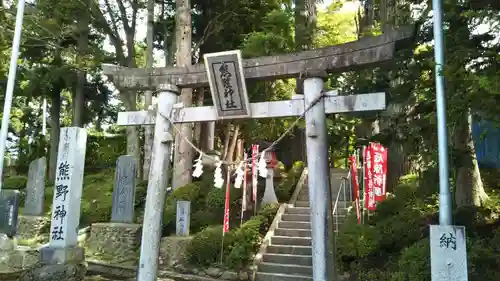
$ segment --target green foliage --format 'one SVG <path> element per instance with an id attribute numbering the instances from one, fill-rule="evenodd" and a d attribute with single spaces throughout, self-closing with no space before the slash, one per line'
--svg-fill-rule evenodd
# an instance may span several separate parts
<path id="1" fill-rule="evenodd" d="M 12 176 L 4 178 L 2 185 L 3 188 L 8 189 L 12 189 L 23 190 L 27 187 L 26 186 L 28 179 L 26 176 L 18 175 L 20 176 Z"/>
<path id="2" fill-rule="evenodd" d="M 400 185 L 395 188 L 394 195 L 388 196 L 387 200 L 377 205 L 377 211 L 361 225 L 357 224 L 356 215 L 351 213 L 342 227 L 336 242 L 338 258 L 343 269 L 355 272 L 356 280 L 365 281 L 387 280 L 392 281 L 430 281 L 430 263 L 429 234 L 428 225 L 437 223 L 437 197 L 434 193 L 426 197 L 421 193 L 419 184 L 429 183 L 429 179 L 422 178 L 416 182 L 414 177 L 405 177 L 400 180 Z M 479 208 L 469 207 L 457 209 L 454 213 L 454 224 L 466 226 L 468 238 L 468 261 L 470 280 L 495 280 L 499 278 L 498 268 L 500 257 L 500 249 L 496 240 L 500 240 L 500 230 L 498 222 L 498 214 L 495 208 Z"/>
<path id="3" fill-rule="evenodd" d="M 126 136 L 122 135 L 109 136 L 97 135 L 89 135 L 87 141 L 87 146 L 85 164 L 85 170 L 88 172 L 98 171 L 112 167 L 114 167 L 119 156 L 126 154 Z"/>
<path id="4" fill-rule="evenodd" d="M 275 187 L 275 191 L 278 198 L 279 202 L 288 202 L 293 194 L 295 187 L 304 169 L 305 165 L 302 161 L 298 161 L 293 164 L 291 169 L 284 174 L 279 184 Z"/>
<path id="5" fill-rule="evenodd" d="M 109 169 L 99 173 L 90 175 L 84 177 L 84 183 L 81 204 L 81 225 L 89 225 L 96 222 L 109 222 L 111 218 L 112 204 L 112 195 L 114 183 L 114 169 Z"/>
<path id="6" fill-rule="evenodd" d="M 240 226 L 231 230 L 223 236 L 222 227 L 221 225 L 207 227 L 194 236 L 187 249 L 187 254 L 189 263 L 196 265 L 208 266 L 220 261 L 220 257 L 222 246 L 222 241 L 224 238 L 223 257 L 223 262 L 225 266 L 235 269 L 240 269 L 249 263 L 258 249 L 261 241 L 273 220 L 279 205 L 275 204 L 270 204 L 265 206 L 259 211 L 258 215 L 250 219 Z"/>

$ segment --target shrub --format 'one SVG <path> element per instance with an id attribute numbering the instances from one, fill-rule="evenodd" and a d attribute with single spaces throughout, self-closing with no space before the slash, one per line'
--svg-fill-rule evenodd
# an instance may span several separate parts
<path id="1" fill-rule="evenodd" d="M 257 250 L 268 228 L 274 217 L 279 206 L 278 204 L 269 204 L 261 209 L 258 215 L 247 221 L 239 227 L 231 230 L 230 232 L 225 234 L 224 241 L 223 261 L 226 266 L 236 269 L 240 269 L 250 261 Z M 188 261 L 194 265 L 210 265 L 220 260 L 220 256 L 222 244 L 222 226 L 209 226 L 195 234 L 187 249 Z"/>
<path id="2" fill-rule="evenodd" d="M 415 243 L 403 250 L 399 258 L 397 265 L 397 269 L 395 273 L 392 273 L 392 277 L 391 280 L 404 280 L 419 281 L 430 280 L 431 273 L 430 270 L 430 247 L 429 238 L 424 238 Z"/>
<path id="3" fill-rule="evenodd" d="M 84 178 L 84 182 L 82 194 L 81 207 L 81 225 L 87 225 L 97 222 L 109 222 L 111 218 L 112 204 L 112 195 L 114 184 L 114 169 L 109 169 L 100 173 L 89 175 Z"/>
<path id="4" fill-rule="evenodd" d="M 304 162 L 298 161 L 293 164 L 293 165 L 288 172 L 285 173 L 280 182 L 275 189 L 276 194 L 280 202 L 288 202 L 290 199 L 295 189 L 295 187 L 300 177 L 305 166 Z"/>
<path id="5" fill-rule="evenodd" d="M 185 185 L 173 191 L 168 197 L 164 206 L 163 217 L 163 233 L 166 235 L 175 232 L 175 223 L 177 203 L 175 202 L 182 200 L 191 201 L 191 214 L 199 210 L 200 210 L 199 202 L 200 184 L 199 182 L 193 182 L 193 183 Z"/>
<path id="6" fill-rule="evenodd" d="M 3 188 L 8 189 L 15 189 L 20 190 L 20 191 L 25 189 L 27 184 L 28 178 L 25 176 L 17 175 L 19 176 L 15 176 L 7 177 L 3 180 L 3 185 L 2 183 Z"/>
<path id="7" fill-rule="evenodd" d="M 256 252 L 260 244 L 262 236 L 260 232 L 261 226 L 265 219 L 263 216 L 257 216 L 245 222 L 241 227 L 235 229 L 232 233 L 232 243 L 228 247 L 228 254 L 225 258 L 224 261 L 227 266 L 231 268 L 236 268 L 236 269 L 244 267 L 252 258 L 252 254 Z"/>
<path id="8" fill-rule="evenodd" d="M 194 265 L 209 265 L 217 262 L 220 258 L 222 243 L 222 226 L 220 225 L 208 227 L 197 233 L 193 238 L 187 247 L 187 257 L 189 262 Z M 231 239 L 231 235 L 226 234 L 225 241 L 225 248 L 227 249 Z"/>

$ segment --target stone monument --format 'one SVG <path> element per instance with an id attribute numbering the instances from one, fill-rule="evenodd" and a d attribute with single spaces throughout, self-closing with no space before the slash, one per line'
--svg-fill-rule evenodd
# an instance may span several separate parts
<path id="1" fill-rule="evenodd" d="M 84 262 L 84 249 L 78 246 L 78 231 L 80 216 L 80 207 L 82 192 L 85 158 L 87 134 L 85 129 L 77 127 L 67 127 L 61 129 L 58 152 L 56 176 L 51 216 L 50 237 L 49 245 L 40 250 L 40 262 L 24 273 L 20 280 L 25 281 L 58 281 L 62 280 L 71 281 L 78 281 L 83 280 L 86 270 Z"/>
<path id="2" fill-rule="evenodd" d="M 41 234 L 41 230 L 45 227 L 48 221 L 44 216 L 44 203 L 46 166 L 46 158 L 42 157 L 31 162 L 29 166 L 28 179 L 26 189 L 25 206 L 23 215 L 19 217 L 19 222 L 18 227 L 19 231 L 18 235 L 20 239 L 36 239 Z"/>
<path id="3" fill-rule="evenodd" d="M 88 258 L 101 260 L 106 256 L 106 261 L 116 265 L 131 266 L 137 265 L 138 259 L 138 250 L 140 247 L 140 243 L 142 228 L 140 224 L 134 224 L 134 216 L 137 162 L 133 156 L 123 155 L 118 158 L 115 173 L 115 179 L 112 200 L 112 214 L 110 223 L 95 223 L 91 225 L 91 230 L 88 242 L 88 251 L 86 254 Z"/>
<path id="4" fill-rule="evenodd" d="M 176 220 L 176 235 L 179 236 L 189 236 L 190 230 L 190 201 L 177 201 Z"/>
<path id="5" fill-rule="evenodd" d="M 136 171 L 137 167 L 136 160 L 133 156 L 123 155 L 118 158 L 116 166 L 114 188 L 112 198 L 112 211 L 111 222 L 124 223 L 133 223 L 134 219 L 134 212 L 136 181 Z"/>

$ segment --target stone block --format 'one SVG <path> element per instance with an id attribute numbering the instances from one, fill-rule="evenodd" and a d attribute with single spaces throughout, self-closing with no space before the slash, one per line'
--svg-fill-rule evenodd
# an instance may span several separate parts
<path id="1" fill-rule="evenodd" d="M 187 247 L 192 239 L 190 236 L 186 237 L 174 236 L 166 237 L 161 239 L 159 259 L 159 269 L 171 269 L 175 267 L 175 265 L 184 264 L 186 263 L 186 259 Z"/>
<path id="2" fill-rule="evenodd" d="M 63 264 L 47 264 L 39 263 L 35 265 L 28 270 L 24 272 L 18 280 L 23 281 L 81 281 L 85 278 L 86 270 L 86 265 L 83 263 L 76 263 L 71 262 Z"/>
<path id="3" fill-rule="evenodd" d="M 77 263 L 83 262 L 85 259 L 84 253 L 84 249 L 79 247 L 58 248 L 56 247 L 47 246 L 40 250 L 40 261 L 42 264 L 46 264 L 50 265 L 54 264 Z"/>
<path id="4" fill-rule="evenodd" d="M 24 240 L 33 239 L 39 237 L 44 234 L 42 230 L 50 224 L 50 222 L 48 218 L 40 216 L 19 216 L 18 223 L 18 238 Z"/>
<path id="5" fill-rule="evenodd" d="M 131 266 L 135 266 L 138 264 L 142 230 L 142 226 L 137 224 L 115 223 L 96 223 L 91 225 L 90 236 L 86 243 L 87 251 L 87 257 L 93 260 L 98 260 L 107 262 L 114 265 Z"/>

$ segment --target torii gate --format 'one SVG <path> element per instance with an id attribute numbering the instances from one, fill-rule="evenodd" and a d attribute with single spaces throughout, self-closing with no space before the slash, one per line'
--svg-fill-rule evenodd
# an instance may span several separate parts
<path id="1" fill-rule="evenodd" d="M 197 65 L 185 68 L 134 69 L 103 65 L 103 72 L 110 77 L 118 89 L 157 90 L 159 95 L 157 111 L 120 112 L 118 116 L 118 125 L 155 125 L 151 167 L 148 185 L 143 225 L 139 267 L 137 281 L 157 281 L 158 256 L 161 234 L 161 218 L 169 173 L 164 173 L 170 166 L 171 143 L 173 140 L 170 119 L 174 123 L 203 122 L 214 121 L 221 119 L 252 118 L 269 118 L 299 116 L 307 109 L 305 115 L 307 140 L 306 140 L 309 177 L 309 194 L 311 210 L 313 281 L 324 281 L 331 280 L 333 267 L 333 246 L 330 239 L 333 231 L 329 216 L 332 212 L 330 189 L 326 119 L 325 114 L 349 112 L 381 110 L 385 109 L 385 93 L 376 93 L 347 96 L 340 96 L 323 93 L 323 85 L 327 72 L 341 72 L 364 67 L 392 59 L 397 42 L 407 41 L 414 35 L 414 26 L 409 26 L 375 37 L 368 37 L 357 41 L 325 48 L 277 56 L 264 57 L 242 60 L 238 51 L 210 54 L 205 57 L 205 65 Z M 255 103 L 249 103 L 244 84 L 245 79 L 276 79 L 304 77 L 304 95 L 291 100 Z M 190 107 L 174 109 L 180 87 L 206 87 L 209 83 L 215 106 Z M 215 77 L 214 65 L 229 64 L 230 79 L 226 81 L 221 77 Z M 228 84 L 235 96 L 235 100 L 226 98 L 227 104 L 220 102 L 226 97 Z M 224 87 L 226 92 L 222 91 L 217 87 Z"/>

